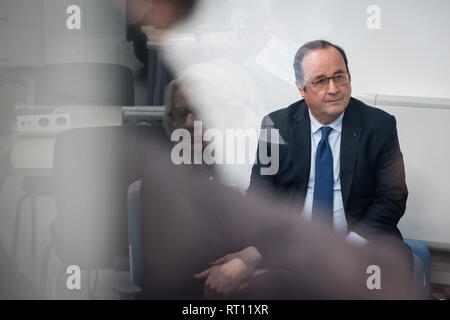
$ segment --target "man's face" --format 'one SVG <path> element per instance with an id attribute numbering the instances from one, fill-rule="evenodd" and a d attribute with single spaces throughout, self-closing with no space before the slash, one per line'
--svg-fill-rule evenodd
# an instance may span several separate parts
<path id="1" fill-rule="evenodd" d="M 347 71 L 343 57 L 335 48 L 331 48 L 315 50 L 306 54 L 302 62 L 302 66 L 304 74 L 305 85 L 304 87 L 297 82 L 297 86 L 309 109 L 314 118 L 323 124 L 329 124 L 339 117 L 345 110 L 349 102 L 351 94 L 351 86 L 350 81 L 344 85 L 337 85 L 334 80 L 330 79 L 327 87 L 322 89 L 316 88 L 313 84 L 318 80 L 341 74 L 346 74 Z"/>

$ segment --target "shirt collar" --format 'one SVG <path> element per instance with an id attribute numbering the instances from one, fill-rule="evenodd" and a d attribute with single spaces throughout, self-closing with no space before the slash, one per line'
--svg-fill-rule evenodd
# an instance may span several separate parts
<path id="1" fill-rule="evenodd" d="M 310 116 L 311 130 L 312 134 L 318 133 L 316 132 L 319 131 L 321 127 L 326 126 L 321 123 L 315 119 L 308 108 L 309 116 Z M 327 126 L 328 126 L 340 133 L 342 132 L 342 124 L 345 111 L 337 118 L 337 119 Z"/>

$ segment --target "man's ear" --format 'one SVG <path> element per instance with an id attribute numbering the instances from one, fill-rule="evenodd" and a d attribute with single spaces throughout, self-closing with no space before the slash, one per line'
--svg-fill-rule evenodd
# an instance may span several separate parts
<path id="1" fill-rule="evenodd" d="M 295 82 L 295 83 L 303 99 L 305 96 L 305 89 L 303 85 L 298 81 Z"/>

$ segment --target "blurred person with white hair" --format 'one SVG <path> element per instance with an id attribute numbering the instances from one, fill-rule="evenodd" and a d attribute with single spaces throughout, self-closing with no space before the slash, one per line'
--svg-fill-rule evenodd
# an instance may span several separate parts
<path id="1" fill-rule="evenodd" d="M 181 72 L 178 78 L 171 84 L 167 97 L 167 105 L 164 120 L 164 128 L 174 143 L 179 142 L 173 134 L 176 129 L 186 129 L 191 135 L 192 153 L 196 147 L 194 141 L 202 142 L 200 147 L 203 152 L 207 146 L 214 147 L 217 161 L 211 161 L 220 181 L 228 185 L 236 186 L 241 190 L 245 190 L 248 185 L 250 172 L 257 146 L 257 138 L 259 130 L 259 123 L 263 114 L 261 103 L 261 95 L 258 89 L 242 69 L 230 60 L 218 59 L 208 62 L 191 65 Z M 244 148 L 235 148 L 238 139 L 242 139 Z M 198 139 L 194 139 L 197 132 L 201 135 Z M 245 160 L 238 163 L 238 159 Z M 213 134 L 208 137 L 208 132 Z M 199 126 L 195 131 L 195 125 Z"/>

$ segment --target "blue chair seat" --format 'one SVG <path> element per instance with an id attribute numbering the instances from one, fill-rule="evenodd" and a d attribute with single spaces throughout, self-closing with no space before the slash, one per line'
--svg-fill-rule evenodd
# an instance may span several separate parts
<path id="1" fill-rule="evenodd" d="M 414 285 L 418 292 L 421 298 L 426 299 L 430 298 L 431 290 L 431 256 L 430 251 L 425 242 L 419 240 L 409 239 L 405 239 L 404 241 L 410 248 L 412 252 L 414 262 L 413 279 Z"/>

